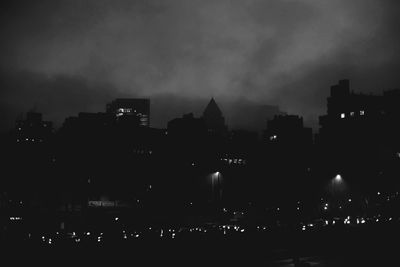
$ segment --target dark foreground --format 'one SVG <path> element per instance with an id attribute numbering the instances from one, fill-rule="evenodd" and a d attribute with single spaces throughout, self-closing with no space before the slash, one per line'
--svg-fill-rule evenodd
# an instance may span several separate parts
<path id="1" fill-rule="evenodd" d="M 33 239 L 22 241 L 18 239 L 6 238 L 2 240 L 2 259 L 3 263 L 9 262 L 13 265 L 42 266 L 79 266 L 84 265 L 88 266 L 399 266 L 399 252 L 398 248 L 399 222 L 353 226 L 335 226 L 306 231 L 280 230 L 260 232 L 249 230 L 240 234 L 226 235 L 201 234 L 197 235 L 178 235 L 173 239 L 165 239 L 153 237 L 141 238 L 114 239 L 109 238 L 99 243 L 89 239 L 78 243 L 74 242 L 55 242 L 51 245 Z M 300 260 L 296 265 L 293 261 L 296 257 Z"/>

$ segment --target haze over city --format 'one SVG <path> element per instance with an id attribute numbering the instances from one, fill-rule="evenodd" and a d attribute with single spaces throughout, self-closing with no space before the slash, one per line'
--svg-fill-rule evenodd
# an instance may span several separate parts
<path id="1" fill-rule="evenodd" d="M 263 105 L 278 105 L 282 111 L 303 116 L 306 124 L 316 129 L 319 115 L 326 113 L 326 98 L 329 94 L 329 86 L 343 78 L 350 78 L 352 91 L 376 93 L 399 86 L 399 2 L 392 0 L 317 1 L 309 0 L 288 1 L 282 0 L 263 1 L 259 0 L 239 1 L 177 1 L 115 1 L 93 0 L 50 1 L 3 1 L 0 10 L 0 31 L 2 38 L 0 46 L 0 127 L 2 131 L 12 128 L 19 114 L 33 109 L 43 113 L 46 119 L 54 121 L 59 128 L 65 118 L 81 111 L 94 112 L 103 111 L 106 103 L 117 97 L 146 97 L 152 100 L 152 127 L 166 127 L 166 122 L 189 111 L 199 115 L 212 96 L 218 101 L 230 127 L 265 128 L 265 125 L 250 125 L 237 118 L 237 103 L 241 103 L 241 109 L 257 112 L 252 107 Z"/>

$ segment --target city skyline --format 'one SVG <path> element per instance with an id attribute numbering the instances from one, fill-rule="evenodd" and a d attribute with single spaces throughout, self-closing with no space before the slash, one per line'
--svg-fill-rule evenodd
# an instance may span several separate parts
<path id="1" fill-rule="evenodd" d="M 94 266 L 110 265 L 165 266 L 397 266 L 399 261 L 395 245 L 400 226 L 400 33 L 400 0 L 5 0 L 0 3 L 0 156 L 2 174 L 0 180 L 0 243 L 4 257 L 1 262 L 19 264 L 21 260 L 28 260 L 30 265 L 67 263 Z"/>
<path id="2" fill-rule="evenodd" d="M 279 109 L 279 106 L 262 105 L 256 106 L 247 106 L 248 103 L 235 102 L 228 111 L 235 110 L 235 107 L 242 112 L 241 119 L 237 112 L 233 116 L 238 116 L 232 120 L 237 121 L 234 125 L 225 124 L 226 130 L 232 131 L 239 130 L 244 130 L 254 132 L 261 134 L 267 130 L 268 132 L 268 124 L 281 115 L 291 117 L 299 117 L 303 121 L 305 126 L 309 127 L 313 134 L 318 135 L 324 126 L 325 117 L 331 112 L 330 103 L 333 96 L 338 97 L 334 92 L 343 86 L 344 82 L 346 90 L 342 96 L 349 99 L 350 103 L 341 103 L 346 105 L 342 107 L 340 103 L 336 105 L 336 113 L 345 112 L 340 114 L 334 115 L 344 120 L 345 116 L 354 116 L 354 112 L 363 113 L 370 108 L 373 113 L 380 112 L 385 109 L 383 100 L 379 100 L 383 97 L 389 98 L 391 96 L 395 97 L 392 102 L 397 96 L 400 89 L 384 90 L 376 94 L 367 94 L 352 90 L 351 83 L 348 79 L 340 79 L 337 85 L 331 84 L 330 89 L 330 96 L 328 95 L 325 101 L 327 105 L 326 112 L 321 114 L 317 114 L 318 123 L 310 126 L 300 114 L 290 114 Z M 188 108 L 180 113 L 164 122 L 162 128 L 157 122 L 158 126 L 149 124 L 150 118 L 158 122 L 158 118 L 150 115 L 150 111 L 159 110 L 158 106 L 151 105 L 151 99 L 147 98 L 118 98 L 113 100 L 109 99 L 103 109 L 90 112 L 82 111 L 78 111 L 76 115 L 85 114 L 99 114 L 104 112 L 112 114 L 119 112 L 123 113 L 113 115 L 117 117 L 128 112 L 127 114 L 136 114 L 140 120 L 140 125 L 160 129 L 167 129 L 170 122 L 182 116 L 184 117 L 188 115 L 203 118 L 206 111 L 211 108 L 222 115 L 225 121 L 225 114 L 220 108 L 220 106 L 213 97 L 202 107 L 197 107 L 192 105 L 192 109 Z M 35 108 L 20 113 L 14 122 L 17 122 L 30 113 L 36 113 L 47 116 Z M 59 121 L 59 125 L 53 128 L 57 131 L 69 118 L 73 118 L 75 114 L 70 114 Z M 139 113 L 131 108 L 123 108 L 118 111 L 118 107 L 133 107 L 138 104 Z M 15 126 L 15 124 L 9 128 L 2 131 L 5 132 L 12 130 Z M 143 111 L 146 117 L 144 123 L 141 112 Z M 241 106 L 246 108 L 245 112 L 239 108 Z M 147 106 L 142 106 L 145 102 Z M 175 107 L 172 103 L 170 107 Z M 364 110 L 355 110 L 360 108 Z M 372 104 L 371 99 L 374 99 Z M 54 125 L 53 121 L 50 122 Z"/>
<path id="3" fill-rule="evenodd" d="M 0 31 L 4 37 L 0 49 L 0 102 L 1 130 L 9 129 L 19 113 L 35 108 L 59 126 L 64 118 L 81 111 L 92 112 L 99 110 L 111 99 L 124 97 L 135 98 L 151 98 L 158 110 L 153 113 L 158 120 L 152 122 L 155 127 L 164 128 L 169 120 L 189 112 L 199 113 L 211 97 L 215 96 L 224 112 L 229 125 L 237 124 L 233 102 L 241 102 L 250 107 L 265 105 L 279 106 L 282 111 L 303 116 L 306 125 L 316 128 L 319 115 L 325 112 L 325 100 L 329 93 L 329 86 L 340 79 L 349 78 L 356 92 L 372 93 L 399 87 L 399 40 L 397 32 L 399 4 L 395 1 L 338 1 L 321 3 L 307 0 L 293 2 L 283 1 L 199 1 L 43 1 L 37 2 L 13 1 L 2 4 Z"/>

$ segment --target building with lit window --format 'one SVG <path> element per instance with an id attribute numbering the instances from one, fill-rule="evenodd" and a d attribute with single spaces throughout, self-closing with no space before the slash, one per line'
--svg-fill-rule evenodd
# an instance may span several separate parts
<path id="1" fill-rule="evenodd" d="M 363 137 L 369 136 L 373 138 L 374 134 L 372 133 L 382 127 L 381 120 L 385 113 L 384 96 L 375 95 L 357 94 L 350 91 L 349 84 L 349 80 L 340 80 L 338 84 L 331 87 L 330 95 L 327 100 L 327 114 L 320 117 L 319 123 L 320 125 L 320 138 L 339 140 L 338 139 L 348 140 L 352 136 L 359 140 Z"/>
<path id="2" fill-rule="evenodd" d="M 106 112 L 114 115 L 117 120 L 125 119 L 128 117 L 135 117 L 139 118 L 139 122 L 140 126 L 150 127 L 150 99 L 128 98 L 121 98 L 113 101 L 106 106 Z"/>
<path id="3" fill-rule="evenodd" d="M 42 114 L 35 112 L 28 112 L 25 119 L 17 120 L 16 123 L 16 143 L 40 143 L 48 140 L 51 136 L 53 132 L 53 126 L 52 122 L 42 120 Z"/>
<path id="4" fill-rule="evenodd" d="M 361 184 L 367 181 L 371 181 L 377 182 L 376 178 L 378 174 L 384 172 L 384 168 L 392 164 L 393 160 L 398 159 L 397 154 L 400 150 L 400 142 L 397 137 L 400 133 L 399 129 L 400 113 L 400 90 L 392 90 L 386 91 L 379 95 L 356 93 L 350 91 L 349 80 L 341 80 L 335 85 L 331 86 L 331 90 L 330 95 L 327 99 L 327 114 L 319 117 L 319 123 L 320 127 L 317 142 L 321 157 L 327 160 L 325 169 L 331 168 L 333 173 L 339 169 L 349 174 L 356 183 Z"/>
<path id="5" fill-rule="evenodd" d="M 304 127 L 303 118 L 296 115 L 277 115 L 271 120 L 267 120 L 267 128 L 264 134 L 264 139 L 267 143 L 284 145 L 285 146 L 297 146 L 304 145 L 311 146 L 312 142 L 312 129 L 310 128 Z"/>

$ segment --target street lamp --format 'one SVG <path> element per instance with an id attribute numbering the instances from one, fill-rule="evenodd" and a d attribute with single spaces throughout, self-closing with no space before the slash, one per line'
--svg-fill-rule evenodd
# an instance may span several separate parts
<path id="1" fill-rule="evenodd" d="M 341 191 L 345 190 L 345 186 L 346 186 L 342 176 L 340 175 L 342 174 L 337 174 L 331 181 L 331 193 L 333 202 L 337 202 L 338 200 L 338 193 L 343 192 Z"/>
<path id="2" fill-rule="evenodd" d="M 220 183 L 220 179 L 221 173 L 218 171 L 211 175 L 212 189 L 212 194 L 214 199 L 220 200 L 222 193 L 221 185 Z M 218 190 L 217 192 L 215 191 Z"/>

